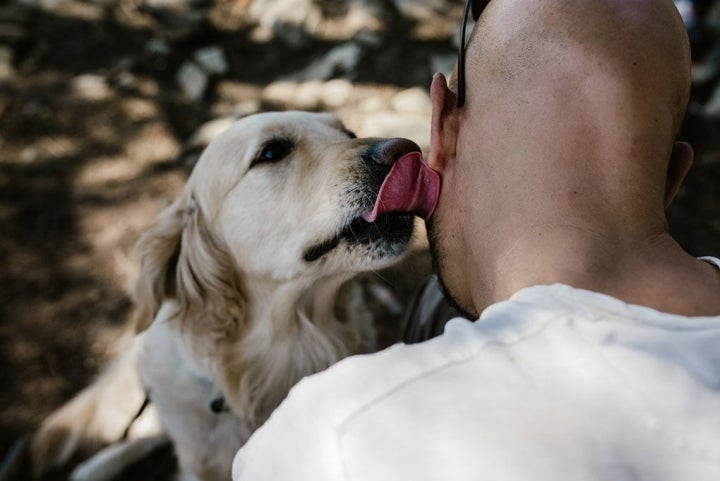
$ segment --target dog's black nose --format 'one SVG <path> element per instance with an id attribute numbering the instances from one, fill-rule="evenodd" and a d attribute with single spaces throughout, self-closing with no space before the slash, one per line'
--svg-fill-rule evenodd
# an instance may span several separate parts
<path id="1" fill-rule="evenodd" d="M 370 157 L 375 163 L 386 166 L 391 166 L 400 158 L 406 154 L 412 152 L 418 152 L 421 150 L 417 144 L 409 139 L 401 138 L 392 138 L 374 144 L 370 152 Z"/>

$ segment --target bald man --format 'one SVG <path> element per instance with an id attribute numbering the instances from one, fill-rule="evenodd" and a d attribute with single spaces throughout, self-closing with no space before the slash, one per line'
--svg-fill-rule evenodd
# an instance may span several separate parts
<path id="1" fill-rule="evenodd" d="M 441 74 L 434 77 L 431 89 L 433 108 L 430 165 L 442 175 L 442 193 L 428 227 L 438 272 L 448 296 L 474 321 L 453 318 L 439 337 L 416 345 L 400 345 L 370 356 L 352 358 L 302 381 L 234 459 L 234 480 L 368 480 L 538 481 L 581 480 L 720 481 L 720 260 L 710 257 L 696 259 L 684 252 L 669 235 L 664 213 L 692 162 L 692 149 L 674 141 L 688 98 L 690 65 L 687 36 L 671 0 L 493 0 L 473 4 L 478 19 L 465 54 L 465 71 L 447 85 Z"/>

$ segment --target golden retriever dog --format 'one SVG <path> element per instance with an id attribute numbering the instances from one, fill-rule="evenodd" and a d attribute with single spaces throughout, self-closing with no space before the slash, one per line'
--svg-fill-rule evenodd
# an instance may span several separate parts
<path id="1" fill-rule="evenodd" d="M 111 444 L 74 470 L 72 480 L 107 480 L 168 439 L 174 445 L 181 480 L 228 480 L 235 452 L 266 419 L 297 381 L 350 355 L 374 350 L 375 337 L 372 325 L 379 304 L 398 315 L 398 301 L 378 283 L 346 282 L 357 273 L 384 268 L 398 261 L 407 250 L 413 233 L 413 216 L 386 213 L 370 224 L 362 217 L 374 204 L 379 187 L 396 159 L 419 148 L 406 139 L 357 139 L 332 115 L 300 112 L 258 114 L 240 120 L 211 142 L 196 165 L 181 196 L 163 212 L 139 242 L 142 265 L 134 293 L 139 333 L 113 366 L 75 398 L 48 418 L 33 437 L 30 448 L 36 474 L 67 461 L 77 450 L 99 444 Z M 151 406 L 129 430 L 125 430 L 148 393 Z"/>

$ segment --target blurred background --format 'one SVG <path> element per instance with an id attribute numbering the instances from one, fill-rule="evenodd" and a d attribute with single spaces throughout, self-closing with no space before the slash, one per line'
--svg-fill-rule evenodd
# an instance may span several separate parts
<path id="1" fill-rule="evenodd" d="M 139 234 L 178 193 L 203 147 L 235 118 L 261 111 L 299 109 L 335 112 L 358 136 L 405 136 L 413 139 L 428 152 L 430 103 L 427 91 L 433 71 L 449 72 L 454 65 L 463 1 L 455 0 L 6 0 L 0 3 L 0 387 L 0 460 L 19 437 L 31 431 L 45 416 L 85 385 L 122 343 L 131 306 L 126 291 L 138 267 L 132 249 Z M 693 254 L 720 256 L 720 3 L 713 1 L 675 1 L 688 27 L 693 49 L 693 94 L 680 138 L 696 147 L 695 165 L 668 215 L 674 236 Z M 425 269 L 410 272 L 409 285 L 417 282 Z M 159 473 L 141 479 L 164 479 Z"/>

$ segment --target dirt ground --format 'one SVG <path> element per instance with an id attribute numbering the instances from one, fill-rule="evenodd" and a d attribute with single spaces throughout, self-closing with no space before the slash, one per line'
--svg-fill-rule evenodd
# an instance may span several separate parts
<path id="1" fill-rule="evenodd" d="M 266 87 L 294 74 L 348 40 L 335 35 L 305 36 L 297 46 L 272 36 L 258 40 L 256 26 L 245 11 L 251 0 L 202 3 L 203 21 L 189 26 L 171 20 L 133 0 L 97 3 L 69 1 L 11 3 L 0 6 L 0 41 L 12 55 L 7 76 L 0 65 L 0 387 L 0 460 L 49 413 L 85 385 L 121 345 L 131 307 L 126 291 L 138 267 L 131 250 L 140 233 L 179 191 L 187 175 L 195 147 L 186 143 L 201 124 L 232 111 L 230 106 L 250 105 L 252 111 L 298 107 L 298 102 L 273 100 Z M 433 59 L 454 54 L 451 34 L 460 15 L 458 2 L 447 2 L 449 7 L 429 19 L 407 18 L 391 7 L 383 29 L 367 42 L 368 46 L 355 67 L 337 76 L 346 78 L 353 89 L 348 98 L 357 104 L 332 105 L 332 109 L 362 136 L 373 127 L 371 110 L 361 119 L 354 112 L 377 98 L 381 105 L 398 93 L 428 88 Z M 717 78 L 694 89 L 692 106 L 680 136 L 695 145 L 697 161 L 679 197 L 668 213 L 673 233 L 692 254 L 720 256 L 720 120 L 699 114 L 717 86 Z M 178 85 L 177 71 L 201 46 L 221 46 L 228 64 L 227 72 L 209 77 L 206 93 L 198 100 L 190 100 Z M 172 455 L 166 450 L 122 479 L 163 480 L 172 469 Z M 405 278 L 388 274 L 405 300 L 429 267 L 423 255 Z M 695 56 L 702 61 L 717 44 L 712 36 L 696 46 Z M 148 47 L 160 37 L 170 49 Z M 61 472 L 51 479 L 65 479 Z"/>

